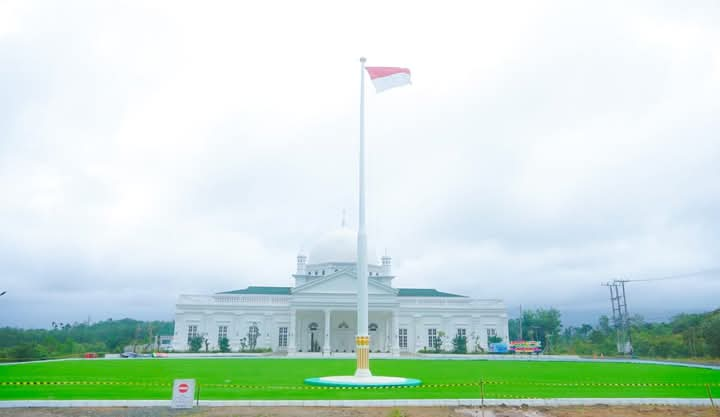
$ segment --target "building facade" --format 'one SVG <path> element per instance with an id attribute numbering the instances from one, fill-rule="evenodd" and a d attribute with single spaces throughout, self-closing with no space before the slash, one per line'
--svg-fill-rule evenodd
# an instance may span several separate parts
<path id="1" fill-rule="evenodd" d="M 323 237 L 308 256 L 298 255 L 293 287 L 252 286 L 242 289 L 207 295 L 180 295 L 177 303 L 173 349 L 177 351 L 189 350 L 189 339 L 200 335 L 208 340 L 210 349 L 217 349 L 220 338 L 227 337 L 232 352 L 255 346 L 289 354 L 313 352 L 325 355 L 354 352 L 356 329 L 357 292 L 356 257 L 356 236 L 353 231 L 343 228 Z M 369 330 L 371 352 L 398 355 L 403 352 L 414 352 L 433 348 L 439 339 L 444 350 L 452 350 L 452 340 L 458 333 L 466 337 L 468 351 L 485 350 L 494 336 L 508 342 L 508 318 L 503 301 L 498 299 L 479 299 L 423 288 L 397 288 L 393 286 L 392 259 L 385 254 L 379 264 L 369 264 Z"/>

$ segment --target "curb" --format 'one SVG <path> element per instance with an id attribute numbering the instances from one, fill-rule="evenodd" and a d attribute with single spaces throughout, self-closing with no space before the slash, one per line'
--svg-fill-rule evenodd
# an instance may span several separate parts
<path id="1" fill-rule="evenodd" d="M 201 400 L 199 405 L 207 407 L 228 407 L 232 406 L 253 407 L 394 407 L 403 406 L 428 407 L 445 406 L 449 407 L 466 406 L 472 407 L 489 406 L 546 406 L 550 407 L 571 406 L 616 405 L 658 405 L 711 407 L 710 399 L 664 398 L 553 398 L 551 399 L 470 399 L 410 400 L 291 400 L 287 401 L 279 400 Z M 10 400 L 0 402 L 0 408 L 71 407 L 170 407 L 171 400 Z"/>

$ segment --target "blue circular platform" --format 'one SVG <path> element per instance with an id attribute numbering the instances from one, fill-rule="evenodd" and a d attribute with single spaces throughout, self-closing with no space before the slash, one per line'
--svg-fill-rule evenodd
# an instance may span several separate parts
<path id="1" fill-rule="evenodd" d="M 418 386 L 422 384 L 422 380 L 408 378 L 398 377 L 372 376 L 365 377 L 347 376 L 330 376 L 326 377 L 308 378 L 303 381 L 309 385 L 317 386 L 340 387 L 391 387 L 414 386 Z"/>

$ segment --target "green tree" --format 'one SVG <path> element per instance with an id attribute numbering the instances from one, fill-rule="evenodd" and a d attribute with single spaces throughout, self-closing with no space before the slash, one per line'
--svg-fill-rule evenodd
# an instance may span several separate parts
<path id="1" fill-rule="evenodd" d="M 190 338 L 189 343 L 189 347 L 191 352 L 199 352 L 202 346 L 203 342 L 203 337 L 201 336 L 195 336 Z"/>
<path id="2" fill-rule="evenodd" d="M 719 309 L 708 315 L 707 319 L 703 323 L 701 327 L 703 336 L 707 344 L 708 350 L 710 354 L 716 357 L 720 356 L 720 309 Z"/>
<path id="3" fill-rule="evenodd" d="M 453 345 L 453 353 L 459 354 L 463 354 L 467 353 L 467 337 L 458 333 L 453 339 L 452 341 Z"/>
<path id="4" fill-rule="evenodd" d="M 227 337 L 221 337 L 218 342 L 219 350 L 224 353 L 230 352 L 230 350 L 229 341 Z"/>
<path id="5" fill-rule="evenodd" d="M 523 328 L 528 329 L 528 333 L 532 336 L 533 340 L 538 340 L 546 350 L 550 350 L 549 343 L 550 340 L 559 340 L 560 330 L 562 326 L 560 318 L 561 316 L 560 312 L 554 308 L 549 309 L 525 310 L 523 313 Z"/>
<path id="6" fill-rule="evenodd" d="M 435 352 L 438 353 L 442 351 L 442 347 L 444 342 L 445 334 L 443 331 L 438 331 L 436 336 L 433 340 L 433 345 L 432 347 Z"/>

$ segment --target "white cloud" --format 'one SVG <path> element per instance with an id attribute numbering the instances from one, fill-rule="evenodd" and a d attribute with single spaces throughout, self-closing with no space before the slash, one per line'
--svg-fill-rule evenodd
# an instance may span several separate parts
<path id="1" fill-rule="evenodd" d="M 4 2 L 0 9 L 0 190 L 0 260 L 5 266 L 0 280 L 9 291 L 0 304 L 1 324 L 34 325 L 104 316 L 170 317 L 177 293 L 219 291 L 255 284 L 288 285 L 297 251 L 310 248 L 321 234 L 338 226 L 342 208 L 355 217 L 359 55 L 367 54 L 371 64 L 408 66 L 413 70 L 413 86 L 367 98 L 369 232 L 375 246 L 394 255 L 399 287 L 423 286 L 504 299 L 511 306 L 552 304 L 571 311 L 589 307 L 605 310 L 605 294 L 599 283 L 613 278 L 673 274 L 714 266 L 720 203 L 718 186 L 720 58 L 717 8 L 671 8 L 653 3 L 588 5 L 571 2 L 516 5 L 449 2 L 442 8 L 409 2 L 348 5 L 328 2 L 242 4 L 222 1 L 199 5 L 174 2 L 120 4 Z M 717 307 L 706 295 L 718 281 L 712 275 L 675 288 L 667 309 Z M 644 310 L 668 294 L 662 286 L 631 299 Z"/>

